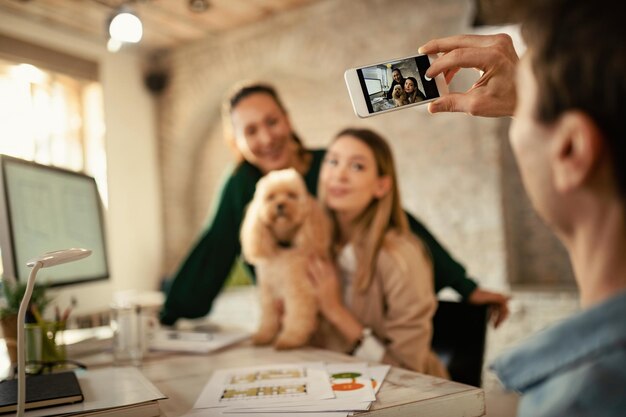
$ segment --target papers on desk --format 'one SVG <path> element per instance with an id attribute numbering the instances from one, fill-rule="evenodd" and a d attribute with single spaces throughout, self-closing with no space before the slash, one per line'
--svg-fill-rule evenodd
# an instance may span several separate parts
<path id="1" fill-rule="evenodd" d="M 334 398 L 333 391 L 328 380 L 324 364 L 320 362 L 309 362 L 298 364 L 287 364 L 267 365 L 245 368 L 224 369 L 215 371 L 196 402 L 193 408 L 233 407 L 236 406 L 253 407 L 278 403 L 291 403 L 305 400 L 309 401 Z"/>
<path id="2" fill-rule="evenodd" d="M 390 367 L 385 365 L 368 367 L 366 363 L 299 363 L 219 370 L 214 373 L 197 400 L 192 411 L 184 416 L 193 417 L 221 415 L 225 417 L 249 417 L 253 413 L 263 413 L 267 415 L 276 415 L 280 413 L 280 417 L 298 416 L 315 417 L 313 416 L 340 417 L 347 416 L 349 412 L 368 410 Z"/>
<path id="3" fill-rule="evenodd" d="M 184 331 L 178 330 L 160 330 L 153 333 L 149 344 L 151 350 L 159 350 L 194 353 L 208 353 L 236 343 L 249 337 L 251 334 L 245 331 L 221 329 L 213 332 Z"/>

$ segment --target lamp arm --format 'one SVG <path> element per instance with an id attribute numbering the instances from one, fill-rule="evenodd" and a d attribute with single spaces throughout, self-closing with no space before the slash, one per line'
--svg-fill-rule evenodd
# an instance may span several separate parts
<path id="1" fill-rule="evenodd" d="M 35 282 L 35 278 L 38 270 L 42 268 L 43 264 L 42 262 L 36 262 L 31 271 L 28 279 L 26 289 L 18 310 L 17 325 L 18 375 L 17 417 L 23 417 L 25 412 L 26 394 L 25 390 L 26 386 L 25 375 L 25 342 L 24 327 L 25 317 L 32 294 Z"/>
<path id="2" fill-rule="evenodd" d="M 32 269 L 28 279 L 26 289 L 19 308 L 17 320 L 17 340 L 18 362 L 18 384 L 17 407 L 17 417 L 23 417 L 25 412 L 26 396 L 25 364 L 24 333 L 24 324 L 26 312 L 31 299 L 37 273 L 39 269 L 74 261 L 89 256 L 93 251 L 81 248 L 71 248 L 64 250 L 49 252 L 27 261 L 26 265 Z"/>

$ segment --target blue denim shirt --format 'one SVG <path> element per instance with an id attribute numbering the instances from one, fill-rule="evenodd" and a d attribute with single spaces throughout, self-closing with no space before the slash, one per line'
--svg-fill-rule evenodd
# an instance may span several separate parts
<path id="1" fill-rule="evenodd" d="M 522 395 L 518 410 L 518 417 L 568 416 L 626 416 L 626 292 L 623 292 L 600 304 L 578 313 L 555 326 L 538 333 L 522 345 L 501 356 L 491 366 L 507 389 L 519 391 Z"/>

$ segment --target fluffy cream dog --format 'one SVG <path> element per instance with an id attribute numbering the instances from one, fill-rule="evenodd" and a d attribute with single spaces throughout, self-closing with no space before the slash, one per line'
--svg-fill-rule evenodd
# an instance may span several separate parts
<path id="1" fill-rule="evenodd" d="M 395 85 L 393 90 L 392 93 L 392 97 L 395 104 L 395 107 L 399 107 L 403 105 L 409 104 L 408 98 L 403 88 L 399 85 Z"/>
<path id="2" fill-rule="evenodd" d="M 242 252 L 246 260 L 255 266 L 261 301 L 261 326 L 253 337 L 254 344 L 268 344 L 272 342 L 277 349 L 295 348 L 306 344 L 317 326 L 318 309 L 313 292 L 313 287 L 307 276 L 308 261 L 311 255 L 328 256 L 330 244 L 330 222 L 324 210 L 308 192 L 303 179 L 294 168 L 270 172 L 258 181 L 254 197 L 247 209 L 241 230 Z M 280 303 L 285 307 L 281 326 Z"/>

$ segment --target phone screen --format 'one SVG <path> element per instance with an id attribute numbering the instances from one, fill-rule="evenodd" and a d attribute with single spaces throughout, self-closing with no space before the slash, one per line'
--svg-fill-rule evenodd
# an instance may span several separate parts
<path id="1" fill-rule="evenodd" d="M 440 95 L 434 79 L 426 80 L 425 73 L 431 64 L 427 55 L 417 56 L 357 69 L 362 91 L 370 114 L 406 105 L 413 104 L 423 101 L 438 98 Z"/>

